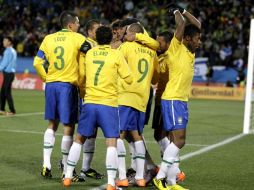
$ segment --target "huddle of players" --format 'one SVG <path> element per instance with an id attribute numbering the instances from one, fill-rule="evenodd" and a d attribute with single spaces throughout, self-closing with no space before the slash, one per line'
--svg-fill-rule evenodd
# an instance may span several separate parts
<path id="1" fill-rule="evenodd" d="M 129 183 L 126 174 L 125 158 L 126 154 L 123 138 L 129 142 L 134 162 L 133 167 L 136 171 L 134 182 L 137 186 L 143 187 L 147 185 L 147 181 L 144 177 L 146 160 L 148 169 L 155 170 L 156 166 L 149 158 L 142 134 L 145 122 L 145 115 L 150 89 L 150 85 L 158 83 L 158 88 L 156 94 L 156 104 L 154 112 L 153 126 L 155 130 L 155 138 L 158 142 L 163 153 L 178 135 L 170 133 L 173 138 L 169 140 L 168 132 L 162 129 L 162 121 L 160 99 L 169 79 L 168 72 L 170 65 L 168 66 L 170 51 L 176 51 L 181 43 L 185 25 L 182 14 L 193 24 L 197 22 L 193 16 L 184 9 L 181 14 L 178 7 L 172 7 L 175 17 L 177 28 L 174 36 L 168 32 L 159 33 L 156 41 L 148 36 L 141 25 L 136 20 L 126 20 L 112 23 L 112 30 L 106 26 L 101 26 L 98 22 L 90 21 L 90 27 L 86 30 L 88 37 L 86 38 L 77 32 L 79 26 L 78 17 L 70 12 L 62 12 L 60 19 L 63 30 L 45 37 L 34 61 L 34 65 L 39 75 L 46 82 L 45 97 L 46 95 L 45 118 L 50 121 L 44 136 L 44 162 L 41 175 L 45 177 L 51 177 L 51 169 L 50 158 L 54 143 L 54 135 L 60 121 L 64 127 L 64 134 L 61 147 L 63 155 L 63 182 L 64 186 L 70 186 L 71 182 L 76 180 L 73 175 L 74 169 L 79 159 L 82 146 L 84 150 L 82 175 L 89 170 L 94 150 L 97 127 L 101 128 L 106 139 L 107 150 L 106 157 L 106 164 L 108 180 L 107 190 L 115 189 L 119 186 L 128 187 Z M 167 162 L 167 167 L 162 167 L 153 182 L 158 189 L 185 189 L 175 183 L 179 171 L 179 154 L 177 153 L 172 162 L 167 161 L 164 155 L 161 166 Z M 74 142 L 72 138 L 74 131 L 74 126 L 77 121 L 77 98 L 78 94 L 77 87 L 79 87 L 79 95 L 84 102 L 81 107 L 76 138 Z M 185 130 L 188 118 L 178 116 L 178 125 L 186 124 L 175 130 L 181 129 Z M 46 59 L 50 63 L 47 74 L 43 67 Z M 97 179 L 104 177 L 94 170 Z M 116 180 L 117 170 L 119 174 L 119 180 Z M 164 178 L 158 178 L 159 174 Z M 159 55 L 157 58 L 156 49 Z M 166 173 L 164 177 L 161 173 Z M 163 179 L 167 178 L 167 182 Z"/>

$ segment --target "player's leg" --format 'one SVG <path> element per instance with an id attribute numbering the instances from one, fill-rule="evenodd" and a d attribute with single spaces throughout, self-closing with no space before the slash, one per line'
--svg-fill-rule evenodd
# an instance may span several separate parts
<path id="1" fill-rule="evenodd" d="M 82 111 L 80 116 L 79 119 L 77 133 L 78 133 L 75 140 L 72 145 L 68 156 L 67 163 L 67 171 L 65 177 L 64 182 L 63 182 L 65 186 L 70 186 L 71 181 L 74 169 L 79 159 L 82 148 L 83 145 L 85 141 L 85 137 L 91 137 L 94 133 L 94 132 L 96 125 L 96 119 L 95 115 L 96 109 L 94 104 L 84 104 L 82 107 Z"/>
<path id="2" fill-rule="evenodd" d="M 132 122 L 129 123 L 129 130 L 134 141 L 135 150 L 136 162 L 136 173 L 135 177 L 136 183 L 138 186 L 144 187 L 146 184 L 145 179 L 144 181 L 145 158 L 146 150 L 142 135 L 144 127 L 145 115 L 145 113 L 139 111 L 133 108 L 131 110 L 133 114 Z"/>
<path id="3" fill-rule="evenodd" d="M 127 137 L 128 134 L 126 128 L 126 127 L 128 124 L 128 120 L 131 116 L 129 107 L 125 106 L 119 106 L 119 112 L 120 126 L 120 130 L 121 132 L 120 137 L 117 141 L 118 160 L 118 166 L 119 176 L 119 180 L 117 180 L 117 186 L 124 187 L 128 187 L 129 184 L 128 181 L 126 174 L 126 164 L 125 160 L 126 154 L 126 150 L 123 139 L 127 138 L 130 142 L 131 142 L 131 138 L 130 140 L 129 137 Z"/>
<path id="4" fill-rule="evenodd" d="M 45 132 L 44 135 L 44 139 L 43 156 L 43 167 L 41 173 L 42 176 L 47 178 L 51 178 L 52 177 L 51 170 L 51 156 L 55 142 L 55 133 L 57 129 L 59 122 L 54 120 L 49 120 L 48 127 Z"/>
<path id="5" fill-rule="evenodd" d="M 57 87 L 58 89 L 57 84 L 52 83 L 48 83 L 46 84 L 45 93 L 45 119 L 48 120 L 48 127 L 44 134 L 44 138 L 43 157 L 43 166 L 41 174 L 44 177 L 52 177 L 51 172 L 51 163 L 50 161 L 55 141 L 55 133 L 58 127 L 59 121 L 59 116 L 57 113 L 57 97 L 56 93 Z"/>
<path id="6" fill-rule="evenodd" d="M 126 150 L 123 139 L 124 139 L 126 135 L 126 131 L 121 131 L 120 138 L 117 139 L 117 144 L 118 160 L 118 166 L 119 180 L 117 180 L 117 186 L 126 187 L 128 186 L 128 182 L 126 174 L 126 164 L 125 160 L 126 156 Z"/>
<path id="7" fill-rule="evenodd" d="M 69 152 L 68 157 L 67 163 L 67 167 L 64 180 L 63 181 L 64 186 L 69 186 L 71 185 L 71 181 L 73 177 L 73 172 L 77 164 L 80 157 L 80 154 L 82 149 L 82 145 L 83 145 L 85 141 L 85 137 L 78 133 L 75 140 L 72 145 Z"/>
<path id="8" fill-rule="evenodd" d="M 118 157 L 117 150 L 116 145 L 117 147 L 117 140 L 120 136 L 119 129 L 119 125 L 118 108 L 109 106 L 99 105 L 98 108 L 98 114 L 99 112 L 98 120 L 98 124 L 101 128 L 106 139 L 107 150 L 106 155 L 106 165 L 108 182 L 107 183 L 107 190 L 115 190 L 116 186 L 115 181 L 117 172 L 118 164 L 117 166 L 118 161 Z"/>
<path id="9" fill-rule="evenodd" d="M 91 164 L 93 157 L 95 149 L 95 144 L 97 133 L 97 127 L 95 133 L 92 137 L 87 139 L 84 144 L 83 147 L 83 155 L 82 168 L 80 173 L 80 177 L 89 177 L 95 179 L 101 179 L 105 176 L 102 174 L 101 174 L 95 170 L 96 169 L 91 168 Z"/>
<path id="10" fill-rule="evenodd" d="M 176 159 L 179 154 L 180 149 L 184 146 L 185 143 L 186 127 L 188 120 L 188 112 L 187 103 L 179 101 L 171 101 L 163 100 L 161 101 L 162 109 L 164 126 L 164 130 L 168 131 L 172 131 L 173 136 L 173 140 L 167 147 L 164 153 L 159 172 L 158 173 L 156 177 L 153 181 L 155 185 L 158 189 L 165 189 L 166 184 L 163 180 L 167 175 L 169 168 L 171 168 Z"/>
<path id="11" fill-rule="evenodd" d="M 58 97 L 57 111 L 59 115 L 60 121 L 63 125 L 64 127 L 62 140 L 61 147 L 62 157 L 63 155 L 62 162 L 64 167 L 63 174 L 67 173 L 66 172 L 67 166 L 67 159 L 71 146 L 73 142 L 73 136 L 75 128 L 75 123 L 77 122 L 78 114 L 78 91 L 76 86 L 66 83 L 60 83 L 58 89 L 57 93 Z"/>

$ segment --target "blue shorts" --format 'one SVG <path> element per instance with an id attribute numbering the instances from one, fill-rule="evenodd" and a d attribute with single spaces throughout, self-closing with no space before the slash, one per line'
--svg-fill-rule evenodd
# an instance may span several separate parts
<path id="1" fill-rule="evenodd" d="M 119 123 L 118 108 L 99 104 L 93 104 L 89 103 L 83 105 L 81 110 L 81 114 L 79 118 L 78 127 L 77 132 L 81 135 L 86 137 L 90 137 L 94 135 L 97 127 L 99 126 L 102 130 L 105 138 L 118 138 L 120 135 L 119 127 Z"/>
<path id="2" fill-rule="evenodd" d="M 123 131 L 133 131 L 137 130 L 140 134 L 142 134 L 144 126 L 145 120 L 145 113 L 138 110 L 134 108 L 127 106 L 119 106 L 120 125 L 120 130 Z"/>
<path id="3" fill-rule="evenodd" d="M 175 100 L 161 100 L 161 108 L 163 121 L 164 125 L 163 126 L 165 131 L 172 131 L 180 129 L 186 129 L 188 121 L 189 114 L 188 111 L 188 107 L 187 102 Z"/>
<path id="4" fill-rule="evenodd" d="M 49 83 L 46 83 L 45 92 L 45 119 L 48 120 L 59 120 L 63 125 L 73 124 L 77 122 L 78 112 L 78 94 L 77 87 L 69 83 L 59 82 L 53 82 Z"/>

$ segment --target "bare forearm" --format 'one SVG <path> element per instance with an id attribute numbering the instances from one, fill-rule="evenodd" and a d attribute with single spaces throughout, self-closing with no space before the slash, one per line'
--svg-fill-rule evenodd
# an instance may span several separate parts
<path id="1" fill-rule="evenodd" d="M 200 30 L 201 28 L 201 24 L 199 20 L 190 13 L 189 12 L 185 10 L 183 14 L 182 14 L 186 19 L 187 17 L 188 22 L 189 22 L 194 25 L 198 27 Z"/>

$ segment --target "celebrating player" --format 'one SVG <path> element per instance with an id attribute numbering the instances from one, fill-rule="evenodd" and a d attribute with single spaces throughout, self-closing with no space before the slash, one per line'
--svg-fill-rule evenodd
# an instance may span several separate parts
<path id="1" fill-rule="evenodd" d="M 80 53 L 84 52 L 83 48 L 83 44 L 86 38 L 82 35 L 77 33 L 80 25 L 77 15 L 68 11 L 63 11 L 60 16 L 60 22 L 62 29 L 58 32 L 46 36 L 43 41 L 34 60 L 34 66 L 38 74 L 43 81 L 46 82 L 45 93 L 45 119 L 48 120 L 48 127 L 44 135 L 43 162 L 43 166 L 41 174 L 44 177 L 52 177 L 51 172 L 51 164 L 50 160 L 55 141 L 55 133 L 58 127 L 60 121 L 64 127 L 64 134 L 62 140 L 61 149 L 63 156 L 64 171 L 66 171 L 67 155 L 68 157 L 69 150 L 73 142 L 73 136 L 75 124 L 77 120 L 78 108 L 77 90 L 79 74 L 78 69 L 80 65 L 77 58 L 79 57 Z M 49 64 L 48 72 L 46 73 L 43 65 L 46 60 Z"/>
<path id="2" fill-rule="evenodd" d="M 186 129 L 188 121 L 188 108 L 187 104 L 194 72 L 195 51 L 201 45 L 201 30 L 200 32 L 201 24 L 197 19 L 187 11 L 175 5 L 170 5 L 170 11 L 174 14 L 177 27 L 173 38 L 170 43 L 169 49 L 167 50 L 168 60 L 165 64 L 163 69 L 164 71 L 166 66 L 168 68 L 169 80 L 167 83 L 166 88 L 161 99 L 162 115 L 165 131 L 171 131 L 173 138 L 171 143 L 167 147 L 164 153 L 160 169 L 157 175 L 153 180 L 154 185 L 160 190 L 186 190 L 175 183 L 167 184 L 165 180 L 170 169 L 172 169 L 173 164 L 179 156 L 179 151 L 185 145 Z M 191 23 L 187 26 L 184 17 Z"/>
<path id="3" fill-rule="evenodd" d="M 118 161 L 116 146 L 116 140 L 119 136 L 118 100 L 118 80 L 121 78 L 128 84 L 132 83 L 132 77 L 128 66 L 122 54 L 117 50 L 111 49 L 110 44 L 112 37 L 112 32 L 110 28 L 105 26 L 100 26 L 96 32 L 96 39 L 99 45 L 87 52 L 85 62 L 86 92 L 78 125 L 78 133 L 76 139 L 71 148 L 68 158 L 68 164 L 66 177 L 64 181 L 64 186 L 70 186 L 73 170 L 79 159 L 82 146 L 87 137 L 91 137 L 94 133 L 96 127 L 99 126 L 102 130 L 106 139 L 107 148 L 106 159 L 106 165 L 108 177 L 108 183 L 107 190 L 116 190 L 115 180 L 117 169 L 117 159 Z"/>

